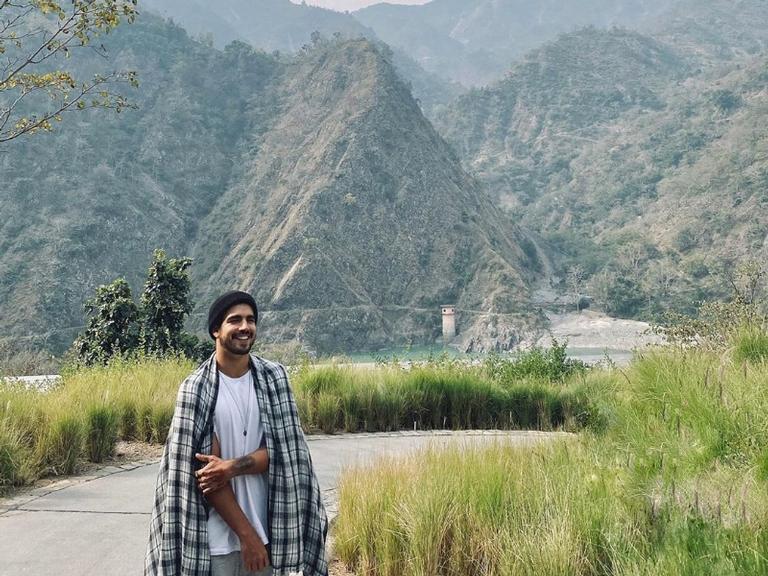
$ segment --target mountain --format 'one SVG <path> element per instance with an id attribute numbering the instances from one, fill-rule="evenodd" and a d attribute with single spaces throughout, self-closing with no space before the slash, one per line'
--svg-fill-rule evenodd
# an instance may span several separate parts
<path id="1" fill-rule="evenodd" d="M 269 52 L 277 51 L 292 54 L 309 47 L 320 38 L 330 39 L 340 37 L 350 39 L 365 38 L 377 43 L 381 42 L 374 31 L 362 24 L 351 15 L 304 4 L 295 4 L 288 0 L 218 0 L 214 3 L 200 0 L 185 1 L 179 0 L 141 0 L 140 7 L 145 10 L 171 19 L 182 26 L 192 35 L 221 48 L 236 40 L 246 42 L 255 48 Z M 409 83 L 414 95 L 428 114 L 437 106 L 449 102 L 463 91 L 461 86 L 422 68 L 408 53 L 393 47 L 391 59 L 403 79 Z"/>
<path id="2" fill-rule="evenodd" d="M 249 42 L 255 47 L 269 52 L 273 51 L 296 52 L 309 43 L 314 32 L 330 38 L 336 32 L 348 37 L 373 36 L 372 32 L 350 15 L 309 5 L 295 4 L 288 0 L 219 0 L 213 3 L 202 0 L 140 0 L 140 7 L 173 20 L 183 26 L 191 35 L 204 38 L 209 35 L 215 46 L 221 49 L 233 40 Z"/>
<path id="3" fill-rule="evenodd" d="M 375 31 L 379 38 L 409 54 L 427 70 L 468 86 L 484 85 L 499 79 L 519 57 L 564 33 L 588 26 L 607 28 L 618 26 L 637 26 L 653 21 L 670 6 L 669 0 L 580 0 L 565 2 L 554 0 L 531 2 L 527 0 L 434 0 L 422 5 L 377 4 L 354 12 L 352 16 Z"/>
<path id="4" fill-rule="evenodd" d="M 600 137 L 607 123 L 632 110 L 656 110 L 665 106 L 661 94 L 670 84 L 687 76 L 687 64 L 670 48 L 652 39 L 630 31 L 588 28 L 565 36 L 532 52 L 512 68 L 504 79 L 487 88 L 473 90 L 457 99 L 434 123 L 459 153 L 467 167 L 484 181 L 505 207 L 519 209 L 540 199 L 542 187 L 569 179 L 569 161 L 582 149 L 582 144 Z"/>
<path id="5" fill-rule="evenodd" d="M 411 338 L 430 342 L 439 331 L 439 305 L 456 303 L 463 317 L 465 339 L 487 342 L 504 333 L 505 346 L 516 343 L 521 333 L 514 325 L 524 318 L 526 283 L 536 262 L 535 250 L 530 257 L 520 247 L 525 237 L 499 214 L 477 183 L 461 170 L 458 159 L 423 116 L 408 91 L 378 49 L 363 39 L 320 47 L 294 60 L 269 99 L 280 110 L 269 131 L 248 143 L 253 153 L 242 168 L 244 174 L 223 193 L 204 223 L 194 253 L 196 283 L 204 288 L 198 301 L 207 303 L 222 286 L 236 286 L 254 292 L 269 312 L 265 317 L 265 330 L 312 342 L 322 350 L 352 349 L 362 343 L 378 346 Z M 500 332 L 485 334 L 489 322 Z"/>
<path id="6" fill-rule="evenodd" d="M 82 303 L 98 285 L 124 275 L 135 289 L 139 290 L 153 249 L 161 246 L 174 255 L 185 253 L 201 219 L 235 167 L 236 151 L 245 131 L 240 116 L 250 100 L 258 97 L 280 66 L 277 60 L 241 45 L 222 53 L 190 40 L 181 28 L 144 15 L 136 24 L 118 30 L 107 39 L 112 61 L 106 63 L 94 53 L 81 53 L 69 64 L 82 78 L 106 67 L 140 70 L 141 88 L 126 95 L 140 107 L 118 115 L 105 111 L 89 111 L 70 116 L 59 131 L 18 140 L 0 153 L 3 189 L 0 207 L 0 322 L 5 336 L 22 339 L 18 342 L 59 352 L 68 346 L 83 325 Z"/>
<path id="7" fill-rule="evenodd" d="M 62 351 L 83 325 L 82 304 L 98 285 L 124 275 L 138 292 L 152 249 L 162 247 L 172 256 L 193 255 L 193 294 L 198 307 L 190 325 L 201 329 L 206 304 L 218 292 L 235 287 L 254 291 L 262 308 L 261 337 L 268 342 L 297 338 L 320 351 L 359 349 L 406 342 L 433 342 L 440 333 L 440 304 L 458 305 L 460 341 L 477 346 L 512 345 L 539 321 L 527 307 L 527 287 L 540 257 L 530 239 L 500 215 L 479 184 L 462 170 L 454 153 L 427 122 L 383 50 L 365 40 L 319 40 L 295 57 L 272 56 L 235 41 L 222 51 L 194 41 L 178 26 L 144 14 L 136 24 L 118 30 L 108 38 L 112 64 L 118 69 L 140 69 L 141 89 L 133 96 L 139 108 L 118 116 L 104 112 L 75 115 L 59 131 L 18 141 L 0 154 L 4 188 L 0 211 L 0 327 L 20 344 Z M 99 56 L 79 61 L 82 73 L 105 64 Z"/>
<path id="8" fill-rule="evenodd" d="M 705 16 L 698 12 L 693 19 L 712 24 L 711 32 L 694 42 L 683 35 L 661 35 L 664 41 L 621 30 L 604 31 L 589 29 L 564 36 L 527 56 L 501 82 L 458 98 L 436 125 L 458 152 L 466 169 L 480 177 L 521 225 L 540 235 L 549 255 L 558 262 L 560 280 L 576 269 L 583 278 L 582 287 L 607 311 L 616 315 L 652 317 L 669 310 L 692 311 L 697 300 L 726 296 L 722 275 L 734 262 L 765 258 L 767 248 L 764 224 L 768 215 L 764 193 L 766 165 L 766 54 L 758 52 L 760 35 L 754 25 L 737 34 L 734 23 L 745 20 L 741 13 L 728 20 L 720 9 Z M 758 5 L 751 2 L 751 18 L 760 14 Z"/>
<path id="9" fill-rule="evenodd" d="M 678 0 L 672 4 L 670 8 L 664 15 L 648 22 L 640 30 L 674 47 L 693 61 L 700 65 L 716 66 L 723 62 L 734 61 L 746 56 L 759 54 L 768 50 L 768 3 L 762 0 Z"/>

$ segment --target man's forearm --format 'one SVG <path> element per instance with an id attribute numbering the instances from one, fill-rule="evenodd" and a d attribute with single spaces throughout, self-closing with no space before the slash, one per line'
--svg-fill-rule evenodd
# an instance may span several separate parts
<path id="1" fill-rule="evenodd" d="M 269 564 L 269 556 L 265 544 L 247 518 L 236 500 L 232 487 L 228 483 L 226 486 L 206 496 L 208 501 L 239 539 L 241 558 L 244 565 L 249 572 L 259 571 Z"/>
<path id="2" fill-rule="evenodd" d="M 229 484 L 212 493 L 206 495 L 206 499 L 238 537 L 241 539 L 255 533 L 255 530 L 237 502 L 232 487 Z"/>
<path id="3" fill-rule="evenodd" d="M 233 461 L 232 469 L 235 476 L 249 474 L 260 474 L 268 471 L 269 459 L 268 453 L 266 448 L 260 448 L 255 451 L 248 454 Z"/>
<path id="4" fill-rule="evenodd" d="M 264 473 L 268 470 L 269 460 L 267 449 L 263 447 L 242 457 L 228 460 L 222 460 L 219 455 L 220 451 L 217 438 L 214 438 L 212 450 L 213 455 L 196 454 L 196 459 L 207 463 L 196 474 L 200 488 L 207 495 L 220 489 L 236 476 L 251 474 L 259 474 Z"/>

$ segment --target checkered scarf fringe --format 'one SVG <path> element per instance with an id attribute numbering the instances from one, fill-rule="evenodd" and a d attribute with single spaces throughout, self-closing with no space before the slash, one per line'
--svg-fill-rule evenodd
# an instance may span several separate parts
<path id="1" fill-rule="evenodd" d="M 273 575 L 278 576 L 297 574 L 305 576 L 328 576 L 325 546 L 328 524 L 317 479 L 313 471 L 310 454 L 301 428 L 294 398 L 283 366 L 251 354 L 251 369 L 264 425 L 269 457 L 268 483 L 269 487 L 268 511 Z M 145 560 L 145 576 L 210 576 L 210 554 L 207 529 L 207 504 L 197 485 L 194 473 L 200 464 L 195 460 L 195 453 L 211 454 L 213 431 L 213 411 L 218 390 L 218 369 L 213 355 L 182 383 L 178 393 L 174 415 L 159 470 L 147 552 Z"/>

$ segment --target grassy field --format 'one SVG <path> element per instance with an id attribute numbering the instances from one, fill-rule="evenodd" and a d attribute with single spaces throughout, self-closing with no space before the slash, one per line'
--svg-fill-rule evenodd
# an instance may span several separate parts
<path id="1" fill-rule="evenodd" d="M 374 575 L 658 575 L 768 574 L 768 366 L 751 336 L 725 355 L 664 350 L 642 355 L 626 370 L 593 371 L 580 382 L 607 419 L 603 429 L 590 429 L 571 440 L 524 450 L 499 445 L 482 451 L 427 452 L 407 460 L 387 461 L 371 469 L 352 471 L 343 478 L 340 490 L 340 513 L 335 529 L 336 554 L 359 574 Z"/>
<path id="2" fill-rule="evenodd" d="M 422 429 L 512 428 L 577 430 L 600 424 L 600 415 L 589 400 L 589 394 L 579 382 L 567 385 L 550 379 L 581 367 L 569 364 L 564 357 L 536 351 L 513 362 L 491 359 L 483 366 L 471 366 L 443 357 L 407 370 L 393 363 L 364 369 L 336 364 L 321 366 L 306 364 L 292 371 L 291 380 L 305 432 L 380 431 L 417 428 Z M 71 474 L 84 459 L 99 463 L 111 455 L 118 439 L 132 439 L 155 443 L 164 443 L 171 420 L 179 383 L 195 368 L 190 361 L 179 359 L 117 360 L 108 365 L 64 371 L 61 384 L 47 392 L 26 389 L 20 385 L 0 384 L 0 490 L 30 483 L 43 476 Z"/>

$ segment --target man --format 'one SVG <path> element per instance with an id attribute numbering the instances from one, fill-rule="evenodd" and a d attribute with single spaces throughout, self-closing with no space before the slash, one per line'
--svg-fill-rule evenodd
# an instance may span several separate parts
<path id="1" fill-rule="evenodd" d="M 327 576 L 325 549 L 327 521 L 318 484 L 284 367 L 249 353 L 255 339 L 258 310 L 250 294 L 236 291 L 223 294 L 211 305 L 208 317 L 209 334 L 215 341 L 215 353 L 181 384 L 158 476 L 145 568 L 146 576 L 211 576 L 282 575 Z"/>

